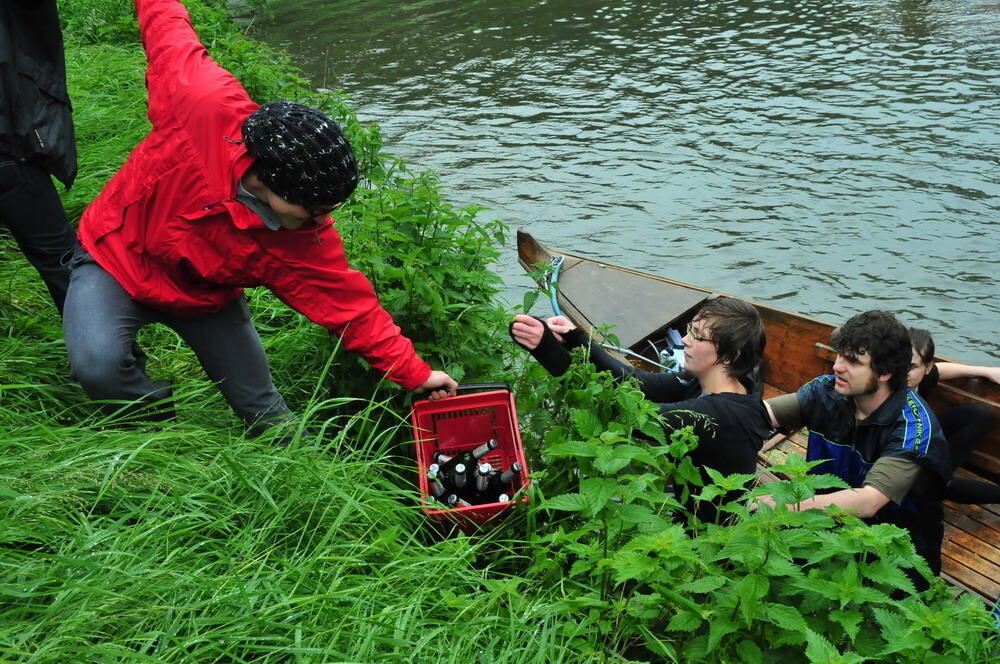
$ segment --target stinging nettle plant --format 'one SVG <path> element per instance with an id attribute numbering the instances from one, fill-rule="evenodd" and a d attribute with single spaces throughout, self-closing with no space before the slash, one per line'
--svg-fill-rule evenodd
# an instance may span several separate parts
<path id="1" fill-rule="evenodd" d="M 748 476 L 698 472 L 686 455 L 698 442 L 689 428 L 666 431 L 655 406 L 644 399 L 635 384 L 621 383 L 579 360 L 564 377 L 552 378 L 533 362 L 525 366 L 521 394 L 525 441 L 533 456 L 538 495 L 530 538 L 533 557 L 526 576 L 562 587 L 564 598 L 558 609 L 587 627 L 580 649 L 611 650 L 608 661 L 789 662 L 859 663 L 864 662 L 987 662 L 996 650 L 996 637 L 981 601 L 967 594 L 957 598 L 943 581 L 933 578 L 904 531 L 890 525 L 869 525 L 842 510 L 748 509 L 753 496 L 768 493 L 789 504 L 811 496 L 818 490 L 843 487 L 843 482 L 834 476 L 806 474 L 814 464 L 795 456 L 773 470 L 790 478 L 746 491 Z M 711 501 L 715 518 L 704 522 L 694 508 Z M 930 590 L 917 592 L 912 575 L 930 580 Z"/>

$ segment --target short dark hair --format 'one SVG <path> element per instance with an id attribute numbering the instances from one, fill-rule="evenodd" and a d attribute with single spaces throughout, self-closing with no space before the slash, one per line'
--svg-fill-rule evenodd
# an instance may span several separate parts
<path id="1" fill-rule="evenodd" d="M 758 311 L 753 305 L 745 301 L 728 297 L 717 297 L 706 301 L 695 314 L 694 320 L 704 320 L 711 331 L 710 335 L 716 346 L 719 361 L 726 365 L 726 374 L 735 378 L 741 378 L 749 374 L 759 363 L 762 357 L 766 342 L 765 330 Z"/>
<path id="2" fill-rule="evenodd" d="M 831 334 L 831 344 L 839 354 L 847 356 L 857 356 L 866 354 L 871 357 L 871 366 L 877 375 L 891 375 L 889 385 L 892 390 L 896 390 L 905 385 L 912 354 L 910 337 L 906 327 L 899 322 L 892 313 L 878 310 L 871 310 L 854 316 Z"/>
<path id="3" fill-rule="evenodd" d="M 912 348 L 920 357 L 924 364 L 928 364 L 934 359 L 935 351 L 935 345 L 932 337 L 929 331 L 920 328 L 910 327 L 908 330 Z"/>

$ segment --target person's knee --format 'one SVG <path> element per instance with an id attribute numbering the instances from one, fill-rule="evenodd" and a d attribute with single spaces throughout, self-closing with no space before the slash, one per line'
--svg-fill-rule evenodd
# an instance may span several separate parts
<path id="1" fill-rule="evenodd" d="M 122 388 L 128 374 L 135 367 L 135 358 L 123 350 L 97 344 L 74 344 L 67 348 L 73 375 L 91 399 L 115 399 L 124 397 Z"/>

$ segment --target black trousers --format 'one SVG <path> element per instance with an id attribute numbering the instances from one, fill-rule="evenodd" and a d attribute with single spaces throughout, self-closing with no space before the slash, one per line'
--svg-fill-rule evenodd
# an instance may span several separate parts
<path id="1" fill-rule="evenodd" d="M 43 169 L 29 162 L 23 162 L 0 152 L 0 224 L 9 229 L 21 251 L 43 280 L 58 310 L 62 313 L 69 283 L 69 270 L 66 264 L 76 245 L 76 235 L 70 227 L 51 176 Z"/>

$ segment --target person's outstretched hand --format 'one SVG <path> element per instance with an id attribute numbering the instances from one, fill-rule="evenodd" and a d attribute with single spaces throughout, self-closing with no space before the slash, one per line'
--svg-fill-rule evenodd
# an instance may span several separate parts
<path id="1" fill-rule="evenodd" d="M 428 379 L 422 384 L 414 389 L 414 393 L 419 394 L 430 392 L 428 396 L 429 400 L 438 400 L 450 396 L 456 396 L 458 383 L 448 374 L 442 371 L 432 371 Z"/>
<path id="2" fill-rule="evenodd" d="M 517 343 L 529 350 L 533 350 L 537 348 L 542 339 L 545 330 L 543 322 L 534 317 L 522 314 L 515 317 L 510 329 L 511 335 Z"/>
<path id="3" fill-rule="evenodd" d="M 563 335 L 577 328 L 566 316 L 554 316 L 549 318 L 546 322 L 548 326 L 552 331 L 561 343 L 563 340 Z"/>

